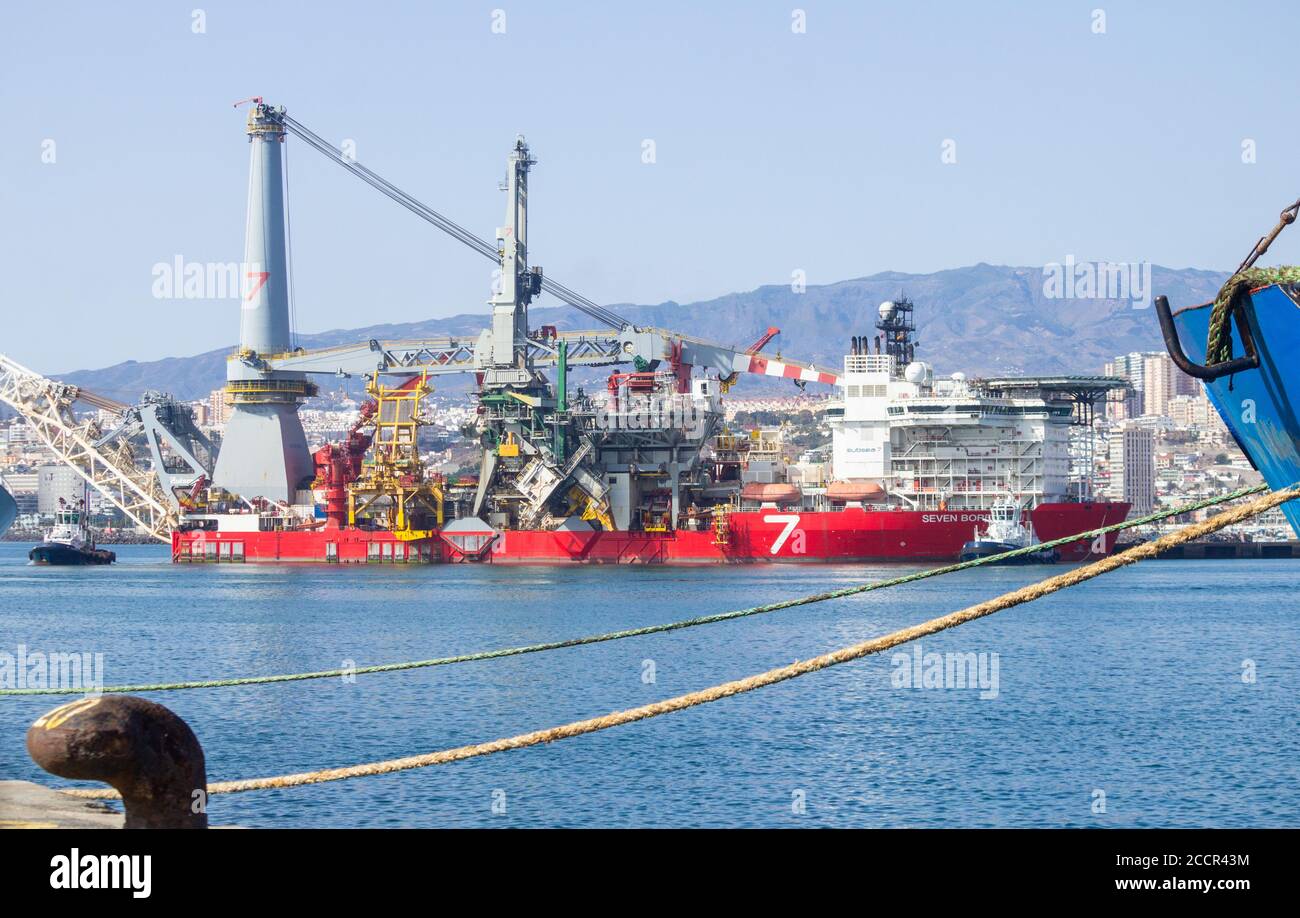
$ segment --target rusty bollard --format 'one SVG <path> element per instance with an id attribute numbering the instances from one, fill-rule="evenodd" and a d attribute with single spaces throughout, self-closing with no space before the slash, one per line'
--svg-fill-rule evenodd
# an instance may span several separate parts
<path id="1" fill-rule="evenodd" d="M 169 709 L 138 696 L 115 695 L 84 698 L 56 708 L 36 720 L 27 732 L 26 747 L 34 762 L 58 777 L 104 781 L 122 795 L 125 812 L 125 828 L 207 828 L 207 785 L 203 749 L 189 726 Z"/>

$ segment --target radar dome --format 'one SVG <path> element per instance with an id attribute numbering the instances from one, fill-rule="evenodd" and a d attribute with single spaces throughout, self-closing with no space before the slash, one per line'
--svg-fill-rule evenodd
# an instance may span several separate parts
<path id="1" fill-rule="evenodd" d="M 908 364 L 904 372 L 904 377 L 907 382 L 918 385 L 924 383 L 929 373 L 929 369 L 926 364 L 920 361 L 915 361 Z"/>
<path id="2" fill-rule="evenodd" d="M 881 303 L 878 310 L 881 321 L 888 321 L 893 318 L 896 310 L 895 302 L 890 301 L 886 301 Z"/>
<path id="3" fill-rule="evenodd" d="M 965 373 L 959 371 L 951 374 L 951 380 L 955 382 L 960 383 L 966 381 L 967 377 Z"/>

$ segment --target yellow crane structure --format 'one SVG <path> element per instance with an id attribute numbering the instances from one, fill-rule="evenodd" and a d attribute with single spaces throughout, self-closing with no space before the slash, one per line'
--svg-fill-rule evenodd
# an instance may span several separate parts
<path id="1" fill-rule="evenodd" d="M 394 387 L 387 386 L 373 376 L 367 384 L 367 392 L 375 401 L 374 434 L 368 457 L 363 462 L 360 475 L 348 489 L 348 522 L 355 527 L 359 515 L 378 522 L 404 540 L 428 538 L 444 521 L 444 494 L 440 482 L 428 480 L 418 450 L 418 429 L 424 423 L 420 411 L 422 401 L 432 390 L 423 372 Z"/>

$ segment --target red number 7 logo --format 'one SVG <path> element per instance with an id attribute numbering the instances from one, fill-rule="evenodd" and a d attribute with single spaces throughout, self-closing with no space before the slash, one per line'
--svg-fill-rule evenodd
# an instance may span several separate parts
<path id="1" fill-rule="evenodd" d="M 257 278 L 257 284 L 250 290 L 245 299 L 251 301 L 256 294 L 266 282 L 270 272 L 247 272 L 246 278 L 250 279 Z"/>

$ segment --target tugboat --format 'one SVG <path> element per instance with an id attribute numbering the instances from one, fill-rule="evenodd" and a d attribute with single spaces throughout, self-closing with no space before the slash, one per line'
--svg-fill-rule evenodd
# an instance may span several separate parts
<path id="1" fill-rule="evenodd" d="M 55 525 L 46 535 L 44 541 L 29 551 L 29 560 L 35 565 L 103 565 L 115 562 L 116 556 L 114 552 L 96 547 L 89 531 L 84 498 L 74 507 L 67 504 L 64 499 L 59 498 L 59 507 L 55 514 Z"/>
<path id="2" fill-rule="evenodd" d="M 1018 506 L 1010 501 L 991 506 L 985 531 L 982 537 L 977 528 L 972 540 L 965 543 L 960 554 L 960 560 L 964 562 L 1000 554 L 1033 545 L 1032 534 L 1019 522 L 1020 512 Z M 1020 565 L 1027 564 L 1056 563 L 1061 557 L 1055 549 L 1044 549 L 993 562 L 993 564 Z"/>

